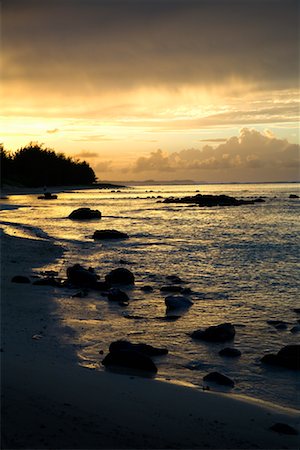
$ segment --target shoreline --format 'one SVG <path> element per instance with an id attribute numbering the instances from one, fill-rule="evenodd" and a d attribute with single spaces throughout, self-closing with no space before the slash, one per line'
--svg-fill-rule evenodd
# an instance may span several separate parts
<path id="1" fill-rule="evenodd" d="M 32 275 L 37 268 L 47 265 L 53 260 L 63 257 L 63 250 L 51 241 L 17 238 L 5 235 L 2 237 L 1 260 L 2 293 L 1 297 L 2 327 L 1 352 L 2 366 L 2 448 L 145 448 L 212 448 L 216 449 L 243 448 L 286 448 L 293 449 L 299 447 L 299 436 L 290 436 L 276 433 L 268 429 L 276 422 L 288 423 L 299 431 L 300 413 L 253 399 L 227 394 L 203 392 L 196 388 L 181 385 L 173 381 L 148 379 L 102 371 L 90 370 L 79 366 L 73 348 L 62 344 L 64 334 L 71 331 L 61 327 L 55 309 L 54 298 L 57 302 L 64 292 L 50 287 L 11 283 L 12 275 Z M 41 335 L 40 339 L 35 339 L 34 335 Z"/>

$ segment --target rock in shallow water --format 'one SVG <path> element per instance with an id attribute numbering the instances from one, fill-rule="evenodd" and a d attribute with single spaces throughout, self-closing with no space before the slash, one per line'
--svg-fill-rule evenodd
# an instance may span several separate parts
<path id="1" fill-rule="evenodd" d="M 170 295 L 165 298 L 165 303 L 168 310 L 171 310 L 183 308 L 187 308 L 193 305 L 193 302 L 189 299 L 186 297 L 178 295 Z"/>
<path id="2" fill-rule="evenodd" d="M 241 356 L 241 353 L 239 349 L 227 347 L 219 351 L 219 355 L 221 356 L 230 357 L 237 357 Z"/>
<path id="3" fill-rule="evenodd" d="M 127 285 L 134 284 L 134 277 L 133 273 L 129 270 L 125 268 L 119 268 L 112 270 L 110 273 L 105 276 L 105 280 L 109 283 L 113 285 L 116 284 L 120 284 Z"/>
<path id="4" fill-rule="evenodd" d="M 107 296 L 108 300 L 118 302 L 128 302 L 129 300 L 129 299 L 128 295 L 124 292 L 117 288 L 113 288 L 109 290 Z"/>
<path id="5" fill-rule="evenodd" d="M 120 340 L 113 342 L 110 344 L 109 351 L 112 353 L 117 351 L 128 350 L 132 350 L 137 351 L 144 354 L 145 355 L 150 357 L 153 356 L 157 356 L 166 355 L 169 351 L 165 348 L 160 348 L 154 347 L 148 344 L 143 343 L 139 343 L 135 344 L 125 340 Z"/>
<path id="6" fill-rule="evenodd" d="M 297 344 L 293 345 L 288 345 L 284 347 L 276 354 L 267 354 L 261 358 L 261 362 L 266 364 L 273 365 L 295 370 L 300 370 L 300 345 Z"/>
<path id="7" fill-rule="evenodd" d="M 92 268 L 86 269 L 79 264 L 75 264 L 74 266 L 68 267 L 66 272 L 67 274 L 67 278 L 70 283 L 76 286 L 95 288 L 97 283 L 98 278 Z"/>
<path id="8" fill-rule="evenodd" d="M 115 230 L 111 229 L 113 230 L 96 230 L 93 235 L 93 239 L 98 240 L 110 240 L 121 239 L 125 239 L 129 238 L 128 234 Z"/>
<path id="9" fill-rule="evenodd" d="M 157 368 L 153 361 L 152 361 L 150 357 L 140 352 L 131 349 L 129 350 L 120 350 L 111 352 L 103 359 L 102 363 L 105 367 L 112 368 L 119 367 L 138 370 L 144 372 L 152 373 L 153 374 L 157 373 Z"/>
<path id="10" fill-rule="evenodd" d="M 227 386 L 234 387 L 235 382 L 228 377 L 218 372 L 212 372 L 207 375 L 203 377 L 203 380 L 209 382 L 213 382 L 218 384 Z"/>
<path id="11" fill-rule="evenodd" d="M 191 335 L 192 338 L 206 341 L 211 342 L 224 342 L 229 341 L 234 339 L 235 333 L 235 327 L 230 323 L 225 323 L 215 326 L 211 326 L 203 330 L 198 330 L 194 331 Z"/>
<path id="12" fill-rule="evenodd" d="M 68 217 L 69 219 L 76 220 L 84 220 L 97 219 L 101 219 L 101 212 L 98 210 L 92 210 L 89 208 L 80 208 L 78 209 L 73 211 Z"/>

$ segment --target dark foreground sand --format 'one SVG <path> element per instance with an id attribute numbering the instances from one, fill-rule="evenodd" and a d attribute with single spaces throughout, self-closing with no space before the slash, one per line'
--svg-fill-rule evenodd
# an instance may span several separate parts
<path id="1" fill-rule="evenodd" d="M 2 315 L 1 328 L 2 335 L 1 346 L 2 370 L 1 389 L 1 419 L 2 449 L 16 448 L 29 449 L 49 448 L 54 449 L 109 449 L 152 449 L 202 449 L 206 448 L 221 449 L 298 449 L 300 442 L 299 436 L 290 436 L 276 433 L 268 428 L 276 422 L 284 422 L 300 430 L 299 413 L 229 396 L 199 391 L 195 389 L 142 378 L 106 373 L 79 367 L 71 346 L 62 345 L 63 336 L 68 330 L 61 328 L 53 300 L 69 294 L 60 289 L 9 282 L 14 275 L 29 275 L 52 259 L 63 257 L 61 249 L 46 241 L 13 238 L 3 235 L 1 250 L 2 273 L 1 310 Z M 42 336 L 39 340 L 32 337 L 36 335 Z"/>

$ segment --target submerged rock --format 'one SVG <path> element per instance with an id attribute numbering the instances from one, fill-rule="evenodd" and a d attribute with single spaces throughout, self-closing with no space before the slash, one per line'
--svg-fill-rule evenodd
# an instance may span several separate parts
<path id="1" fill-rule="evenodd" d="M 27 284 L 31 283 L 31 282 L 29 278 L 25 276 L 17 275 L 18 276 L 14 276 L 11 280 L 11 282 L 18 283 Z"/>
<path id="2" fill-rule="evenodd" d="M 294 194 L 290 194 L 289 197 L 291 199 L 297 199 L 300 197 L 298 195 Z"/>
<path id="3" fill-rule="evenodd" d="M 153 374 L 157 373 L 157 368 L 153 361 L 152 361 L 150 357 L 140 352 L 131 349 L 129 350 L 119 350 L 111 352 L 103 359 L 102 363 L 105 367 L 112 368 L 119 367 L 138 370 L 144 372 L 152 373 Z"/>
<path id="4" fill-rule="evenodd" d="M 218 372 L 212 372 L 207 375 L 203 377 L 203 380 L 209 382 L 213 382 L 218 384 L 227 386 L 234 387 L 235 382 L 228 377 Z"/>
<path id="5" fill-rule="evenodd" d="M 133 273 L 129 270 L 125 268 L 119 268 L 112 270 L 110 273 L 105 276 L 105 280 L 112 285 L 117 284 L 129 285 L 134 284 L 134 277 Z"/>
<path id="6" fill-rule="evenodd" d="M 293 345 L 288 345 L 284 347 L 276 354 L 267 354 L 261 358 L 261 362 L 266 364 L 273 365 L 295 370 L 300 370 L 300 344 L 295 344 Z"/>
<path id="7" fill-rule="evenodd" d="M 82 220 L 97 219 L 101 219 L 101 212 L 97 210 L 92 210 L 89 208 L 80 208 L 78 209 L 73 211 L 68 217 L 69 219 L 76 220 Z"/>
<path id="8" fill-rule="evenodd" d="M 229 341 L 234 339 L 235 333 L 235 327 L 230 323 L 225 323 L 215 326 L 211 326 L 204 330 L 198 330 L 194 331 L 191 335 L 192 338 L 206 341 L 211 342 L 224 342 Z"/>
<path id="9" fill-rule="evenodd" d="M 165 298 L 165 304 L 168 310 L 171 310 L 183 308 L 187 308 L 193 305 L 193 302 L 189 299 L 186 297 L 178 295 L 170 295 Z"/>
<path id="10" fill-rule="evenodd" d="M 221 356 L 230 357 L 237 357 L 241 356 L 241 353 L 239 349 L 227 347 L 219 351 L 219 355 Z"/>
<path id="11" fill-rule="evenodd" d="M 107 229 L 109 230 L 96 230 L 93 235 L 93 239 L 98 240 L 108 240 L 121 239 L 125 239 L 129 238 L 128 234 L 116 230 L 110 229 L 112 230 Z"/>
<path id="12" fill-rule="evenodd" d="M 110 345 L 109 350 L 111 353 L 118 351 L 127 350 L 133 350 L 144 354 L 150 357 L 157 356 L 166 355 L 169 351 L 165 348 L 160 348 L 154 347 L 148 344 L 143 343 L 139 343 L 135 344 L 125 340 L 119 340 L 114 342 L 113 341 Z"/>

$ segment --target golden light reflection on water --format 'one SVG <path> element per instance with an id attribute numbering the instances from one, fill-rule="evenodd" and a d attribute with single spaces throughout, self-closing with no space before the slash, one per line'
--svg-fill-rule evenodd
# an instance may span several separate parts
<path id="1" fill-rule="evenodd" d="M 90 292 L 86 298 L 71 298 L 78 290 L 62 291 L 56 306 L 56 316 L 60 320 L 63 341 L 76 350 L 81 365 L 102 370 L 101 362 L 112 341 L 125 338 L 134 342 L 144 342 L 169 349 L 169 354 L 156 360 L 159 370 L 159 376 L 186 381 L 198 385 L 202 385 L 202 376 L 211 370 L 218 370 L 237 380 L 235 391 L 273 400 L 293 403 L 299 382 L 294 376 L 276 372 L 276 377 L 260 366 L 259 359 L 264 353 L 277 351 L 285 344 L 294 342 L 297 336 L 289 332 L 289 328 L 297 323 L 293 311 L 297 297 L 296 279 L 298 212 L 299 204 L 287 199 L 292 185 L 234 185 L 230 186 L 148 186 L 116 192 L 82 191 L 59 193 L 58 200 L 49 203 L 38 201 L 36 195 L 10 198 L 9 202 L 26 206 L 17 210 L 1 211 L 2 221 L 27 225 L 33 234 L 42 231 L 59 242 L 65 249 L 64 257 L 48 266 L 62 277 L 66 277 L 66 268 L 75 263 L 94 267 L 102 281 L 111 268 L 119 267 L 121 259 L 128 262 L 127 266 L 135 275 L 136 287 L 125 289 L 131 299 L 127 308 L 109 302 L 97 292 Z M 225 193 L 237 196 L 268 196 L 267 203 L 253 207 L 229 208 L 198 208 L 157 203 L 157 196 L 186 195 L 198 191 L 210 193 Z M 242 357 L 235 361 L 226 361 L 217 354 L 223 345 L 209 345 L 194 341 L 188 336 L 193 330 L 226 321 L 236 324 L 236 335 L 233 345 L 242 351 Z M 193 291 L 192 298 L 194 305 L 176 321 L 167 321 L 164 300 L 166 294 L 160 293 L 160 287 L 168 283 L 165 277 L 172 274 L 178 274 Z M 92 235 L 95 229 L 112 228 L 127 232 L 131 239 L 121 242 L 94 242 Z M 71 211 L 82 206 L 99 209 L 103 215 L 101 221 L 75 222 L 66 218 Z M 270 319 L 285 319 L 290 324 L 287 331 L 279 332 L 265 322 Z M 153 293 L 143 293 L 140 288 L 145 284 L 153 286 Z"/>

